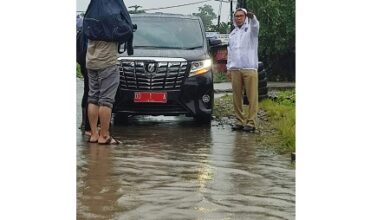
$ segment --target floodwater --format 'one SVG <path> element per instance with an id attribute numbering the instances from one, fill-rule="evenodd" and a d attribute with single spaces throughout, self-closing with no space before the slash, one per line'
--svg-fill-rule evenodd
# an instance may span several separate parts
<path id="1" fill-rule="evenodd" d="M 87 143 L 87 139 L 77 130 L 77 219 L 295 219 L 295 171 L 288 156 L 279 155 L 259 145 L 255 140 L 255 133 L 233 132 L 227 127 L 198 125 L 191 118 L 179 117 L 134 117 L 127 126 L 113 126 L 113 135 L 124 143 L 116 146 L 102 146 L 97 144 Z M 78 80 L 78 109 L 77 124 L 81 120 L 79 103 L 82 92 L 82 83 Z"/>

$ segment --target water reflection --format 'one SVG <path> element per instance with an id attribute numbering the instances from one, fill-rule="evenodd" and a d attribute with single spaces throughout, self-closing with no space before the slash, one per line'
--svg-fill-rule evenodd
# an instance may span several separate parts
<path id="1" fill-rule="evenodd" d="M 112 219 L 115 213 L 119 211 L 119 208 L 117 204 L 117 201 L 121 195 L 116 191 L 120 188 L 116 177 L 112 175 L 113 167 L 111 152 L 111 148 L 104 146 L 100 146 L 96 144 L 92 144 L 84 150 L 83 154 L 85 155 L 86 161 L 85 165 L 79 173 L 81 174 L 78 183 L 78 209 L 81 211 L 78 212 L 78 219 L 84 218 L 103 219 Z"/>

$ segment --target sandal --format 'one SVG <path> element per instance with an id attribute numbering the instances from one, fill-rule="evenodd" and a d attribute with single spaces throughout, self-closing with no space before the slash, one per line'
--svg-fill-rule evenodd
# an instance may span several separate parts
<path id="1" fill-rule="evenodd" d="M 117 145 L 121 143 L 121 142 L 117 140 L 112 136 L 109 137 L 111 138 L 108 138 L 106 142 L 100 143 L 97 144 L 104 145 Z"/>

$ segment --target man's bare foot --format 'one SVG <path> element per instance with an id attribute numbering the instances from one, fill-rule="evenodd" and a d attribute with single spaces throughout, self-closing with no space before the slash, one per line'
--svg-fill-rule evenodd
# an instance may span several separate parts
<path id="1" fill-rule="evenodd" d="M 91 136 L 91 131 L 86 131 L 85 130 L 84 135 L 89 136 Z"/>
<path id="2" fill-rule="evenodd" d="M 99 138 L 99 136 L 97 135 L 91 135 L 89 141 L 91 143 L 97 143 Z"/>

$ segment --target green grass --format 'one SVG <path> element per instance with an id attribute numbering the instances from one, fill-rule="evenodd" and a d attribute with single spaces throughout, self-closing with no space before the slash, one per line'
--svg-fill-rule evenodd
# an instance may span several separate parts
<path id="1" fill-rule="evenodd" d="M 79 78 L 83 78 L 82 74 L 81 73 L 81 69 L 79 64 L 77 64 L 76 69 L 76 77 Z"/>
<path id="2" fill-rule="evenodd" d="M 226 73 L 222 72 L 216 72 L 214 73 L 213 74 L 213 79 L 214 83 L 229 82 L 229 81 L 226 76 Z"/>
<path id="3" fill-rule="evenodd" d="M 262 102 L 260 102 L 260 108 L 262 108 L 266 111 L 269 118 L 270 118 L 271 124 L 278 132 L 281 138 L 281 141 L 283 145 L 281 151 L 282 153 L 289 152 L 295 152 L 295 91 L 291 90 L 281 91 L 277 92 L 277 97 L 274 101 L 269 99 Z"/>

